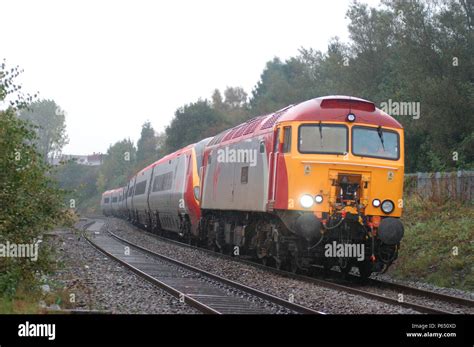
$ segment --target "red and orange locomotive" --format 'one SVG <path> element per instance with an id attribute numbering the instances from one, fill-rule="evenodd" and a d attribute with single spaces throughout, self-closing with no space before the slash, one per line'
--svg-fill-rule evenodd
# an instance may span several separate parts
<path id="1" fill-rule="evenodd" d="M 286 267 L 294 271 L 314 265 L 322 265 L 328 268 L 337 265 L 344 273 L 356 266 L 363 277 L 385 270 L 396 259 L 400 242 L 403 236 L 403 226 L 399 219 L 403 206 L 402 196 L 404 171 L 403 128 L 398 122 L 366 100 L 343 96 L 327 96 L 289 106 L 272 114 L 253 118 L 214 137 L 186 147 L 161 159 L 138 173 L 123 189 L 105 192 L 102 203 L 104 213 L 124 216 L 153 230 L 166 230 L 178 233 L 182 238 L 226 252 L 253 254 L 265 263 L 269 261 L 280 267 Z M 119 193 L 116 205 L 109 200 Z"/>

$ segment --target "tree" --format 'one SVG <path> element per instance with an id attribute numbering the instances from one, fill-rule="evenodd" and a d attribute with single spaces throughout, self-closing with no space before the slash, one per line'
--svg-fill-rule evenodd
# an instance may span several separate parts
<path id="1" fill-rule="evenodd" d="M 24 120 L 28 121 L 37 126 L 36 130 L 37 136 L 36 144 L 38 149 L 45 159 L 46 160 L 50 160 L 60 154 L 62 149 L 68 142 L 68 138 L 66 134 L 65 115 L 59 106 L 52 100 L 42 100 L 34 102 L 28 106 L 28 109 L 24 109 L 20 112 L 19 117 Z"/>
<path id="2" fill-rule="evenodd" d="M 225 91 L 224 92 L 225 100 L 225 104 L 231 109 L 244 108 L 247 102 L 247 94 L 242 87 L 227 87 Z"/>
<path id="3" fill-rule="evenodd" d="M 133 143 L 129 138 L 115 143 L 108 148 L 106 157 L 104 159 L 103 163 L 100 168 L 100 171 L 96 183 L 98 187 L 103 188 L 98 192 L 101 193 L 107 189 L 117 188 L 126 184 L 130 176 L 134 174 L 137 170 L 136 168 L 137 158 L 137 151 Z M 103 177 L 107 178 L 105 188 L 103 185 Z"/>
<path id="4" fill-rule="evenodd" d="M 216 110 L 221 113 L 223 113 L 225 112 L 225 108 L 221 92 L 220 93 L 219 89 L 215 89 L 213 93 L 211 98 L 212 102 L 212 107 Z"/>
<path id="5" fill-rule="evenodd" d="M 314 94 L 314 87 L 311 68 L 301 58 L 297 57 L 283 62 L 277 57 L 267 63 L 266 67 L 261 75 L 260 80 L 254 88 L 250 102 L 251 109 L 253 115 L 265 114 L 276 111 L 291 104 L 295 104 L 300 102 L 318 96 Z"/>
<path id="6" fill-rule="evenodd" d="M 389 101 L 419 103 L 421 113 L 419 118 L 414 115 L 392 115 L 405 127 L 406 172 L 461 169 L 474 167 L 472 147 L 474 136 L 474 53 L 472 26 L 472 4 L 465 0 L 453 1 L 387 1 L 378 8 L 371 8 L 365 4 L 354 2 L 348 10 L 350 41 L 344 44 L 335 37 L 330 41 L 326 52 L 302 48 L 299 55 L 285 61 L 275 58 L 267 63 L 259 81 L 252 92 L 250 103 L 252 115 L 273 112 L 285 106 L 318 96 L 343 94 L 357 96 L 373 101 L 377 104 Z"/>
<path id="7" fill-rule="evenodd" d="M 99 166 L 91 166 L 79 164 L 72 160 L 61 165 L 57 166 L 54 172 L 54 177 L 58 182 L 59 187 L 67 191 L 67 199 L 74 199 L 75 208 L 82 211 L 85 209 L 92 199 L 97 198 L 98 192 L 96 182 L 99 181 L 98 175 L 100 168 Z"/>
<path id="8" fill-rule="evenodd" d="M 474 54 L 472 42 L 472 28 L 469 23 L 469 7 L 462 7 L 463 2 L 452 1 L 444 2 L 414 1 L 384 1 L 384 6 L 380 9 L 370 9 L 365 5 L 354 3 L 348 10 L 350 36 L 352 40 L 350 45 L 353 56 L 350 70 L 352 90 L 358 86 L 363 96 L 378 103 L 390 99 L 397 101 L 419 102 L 421 114 L 418 120 L 410 116 L 394 116 L 403 124 L 406 134 L 406 159 L 407 171 L 424 171 L 468 167 L 470 153 L 465 151 L 465 139 L 471 138 L 474 133 L 474 120 L 472 116 L 474 109 Z M 460 160 L 452 160 L 454 152 L 459 152 Z"/>
<path id="9" fill-rule="evenodd" d="M 155 132 L 149 121 L 148 121 L 143 124 L 140 137 L 137 143 L 137 151 L 136 155 L 137 159 L 137 164 L 138 168 L 145 166 L 158 159 L 158 140 L 155 134 Z"/>
<path id="10" fill-rule="evenodd" d="M 216 110 L 211 107 L 207 100 L 199 100 L 197 102 L 185 105 L 177 110 L 171 123 L 166 129 L 166 149 L 168 153 L 203 139 L 207 137 L 215 135 L 226 128 L 226 124 L 221 114 Z"/>

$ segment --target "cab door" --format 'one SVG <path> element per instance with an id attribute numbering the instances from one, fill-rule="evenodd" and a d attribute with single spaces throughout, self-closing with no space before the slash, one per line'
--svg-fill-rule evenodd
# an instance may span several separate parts
<path id="1" fill-rule="evenodd" d="M 273 205 L 275 201 L 276 197 L 277 172 L 279 154 L 280 152 L 280 140 L 281 128 L 277 127 L 274 132 L 273 137 L 273 141 L 272 150 L 269 156 L 269 164 L 270 168 L 269 173 L 269 180 L 270 184 L 269 195 L 270 210 Z"/>

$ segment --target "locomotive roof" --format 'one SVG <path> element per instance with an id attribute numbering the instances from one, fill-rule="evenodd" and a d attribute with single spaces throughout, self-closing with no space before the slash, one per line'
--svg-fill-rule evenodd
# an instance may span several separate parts
<path id="1" fill-rule="evenodd" d="M 288 121 L 313 121 L 317 120 L 326 121 L 344 121 L 348 113 L 354 113 L 357 118 L 356 122 L 395 128 L 402 128 L 401 124 L 395 119 L 376 107 L 374 103 L 363 99 L 352 97 L 335 95 L 316 98 L 301 103 L 288 109 L 279 119 L 279 122 Z"/>
<path id="2" fill-rule="evenodd" d="M 226 130 L 217 135 L 209 142 L 208 146 L 212 146 L 220 143 L 229 141 L 247 135 L 264 131 L 271 128 L 277 123 L 285 121 L 345 121 L 347 114 L 352 112 L 356 115 L 358 123 L 363 123 L 395 128 L 402 128 L 401 124 L 392 117 L 376 107 L 373 102 L 359 98 L 339 95 L 321 97 L 309 100 L 296 105 L 290 105 L 282 109 L 270 114 L 255 117 L 247 121 L 232 128 Z"/>

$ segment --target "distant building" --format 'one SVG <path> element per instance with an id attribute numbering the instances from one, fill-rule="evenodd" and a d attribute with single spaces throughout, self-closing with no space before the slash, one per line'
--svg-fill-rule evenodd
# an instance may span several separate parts
<path id="1" fill-rule="evenodd" d="M 93 166 L 98 166 L 102 164 L 105 156 L 104 154 L 94 152 L 93 154 L 89 155 L 74 155 L 62 154 L 61 156 L 50 159 L 50 165 L 58 165 L 63 162 L 74 161 L 78 164 L 82 165 Z"/>

